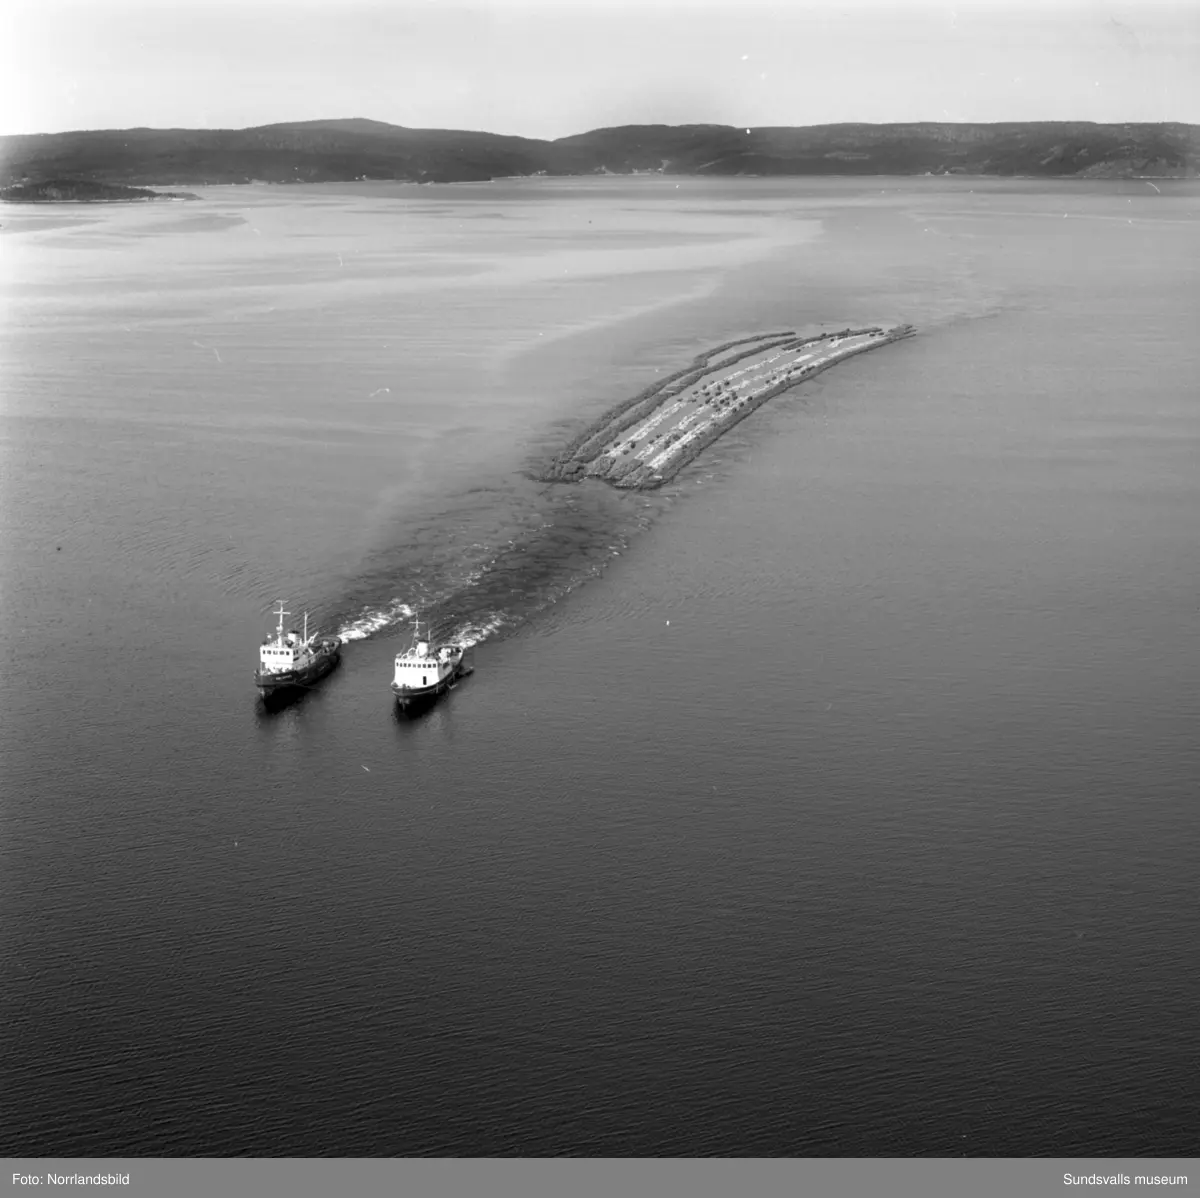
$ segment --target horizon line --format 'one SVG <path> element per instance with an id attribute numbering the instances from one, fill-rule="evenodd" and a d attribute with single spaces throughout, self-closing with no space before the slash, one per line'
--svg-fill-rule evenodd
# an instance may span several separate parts
<path id="1" fill-rule="evenodd" d="M 0 133 L 0 138 L 64 136 L 74 134 L 151 132 L 242 132 L 280 127 L 340 123 L 361 122 L 411 132 L 470 133 L 550 144 L 571 138 L 614 129 L 659 128 L 681 129 L 696 128 L 744 130 L 748 133 L 777 129 L 816 129 L 855 126 L 881 128 L 924 125 L 945 126 L 1047 125 L 1063 124 L 1101 127 L 1177 125 L 1200 130 L 1200 123 L 1183 120 L 1140 121 L 1136 120 L 1104 121 L 1067 118 L 1046 118 L 1015 120 L 938 120 L 919 119 L 892 121 L 847 120 L 806 124 L 771 124 L 749 125 L 708 121 L 670 123 L 651 121 L 598 126 L 552 138 L 513 133 L 499 133 L 492 130 L 433 125 L 407 126 L 371 117 L 322 117 L 272 121 L 241 126 L 134 125 L 35 131 L 26 133 Z"/>

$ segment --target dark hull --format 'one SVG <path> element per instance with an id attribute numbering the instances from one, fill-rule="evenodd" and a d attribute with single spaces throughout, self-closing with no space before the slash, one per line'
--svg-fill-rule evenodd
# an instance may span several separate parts
<path id="1" fill-rule="evenodd" d="M 256 684 L 262 696 L 266 697 L 286 692 L 307 689 L 335 668 L 340 660 L 340 651 L 334 650 L 320 654 L 306 669 L 274 674 L 265 674 L 256 671 Z"/>

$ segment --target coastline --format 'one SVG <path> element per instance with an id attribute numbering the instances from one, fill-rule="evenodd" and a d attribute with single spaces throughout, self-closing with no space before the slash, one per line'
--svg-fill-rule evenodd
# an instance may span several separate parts
<path id="1" fill-rule="evenodd" d="M 150 197 L 122 198 L 96 198 L 92 199 L 40 197 L 36 198 L 14 198 L 0 195 L 0 202 L 18 205 L 89 205 L 142 204 L 160 202 L 186 202 L 192 200 L 198 200 L 202 197 L 191 195 L 164 195 Z"/>
<path id="2" fill-rule="evenodd" d="M 80 179 L 60 177 L 41 181 L 14 183 L 0 189 L 0 201 L 19 204 L 91 204 L 169 202 L 196 200 L 202 198 L 190 192 L 156 191 L 151 188 L 109 184 L 89 179 Z"/>

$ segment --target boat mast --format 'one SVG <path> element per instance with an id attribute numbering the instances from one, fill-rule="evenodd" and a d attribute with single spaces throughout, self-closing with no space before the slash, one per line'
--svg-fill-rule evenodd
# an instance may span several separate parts
<path id="1" fill-rule="evenodd" d="M 307 613 L 305 610 L 304 615 L 304 624 L 303 643 L 307 644 L 308 639 L 307 628 Z"/>
<path id="2" fill-rule="evenodd" d="M 291 614 L 284 610 L 282 601 L 279 601 L 279 608 L 278 612 L 272 614 L 278 614 L 279 618 L 277 633 L 278 637 L 282 639 L 284 630 L 283 625 L 284 616 Z"/>

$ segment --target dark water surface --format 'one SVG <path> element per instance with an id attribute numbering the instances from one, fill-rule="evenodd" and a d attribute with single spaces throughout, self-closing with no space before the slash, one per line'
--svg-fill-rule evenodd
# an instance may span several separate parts
<path id="1" fill-rule="evenodd" d="M 7 1155 L 885 1155 L 1192 1154 L 1200 1118 L 1198 937 L 1200 584 L 1200 196 L 1192 183 L 941 180 L 703 181 L 646 179 L 413 187 L 212 188 L 200 204 L 71 208 L 72 225 L 14 208 L 3 228 L 3 792 L 0 802 L 0 1147 Z M 759 329 L 912 321 L 921 335 L 843 364 L 750 417 L 660 493 L 534 483 L 530 468 L 606 407 L 710 345 Z M 293 707 L 266 713 L 251 688 L 257 647 L 277 596 L 352 639 L 339 672 Z M 477 673 L 420 719 L 397 718 L 387 687 L 414 610 L 477 643 Z"/>

